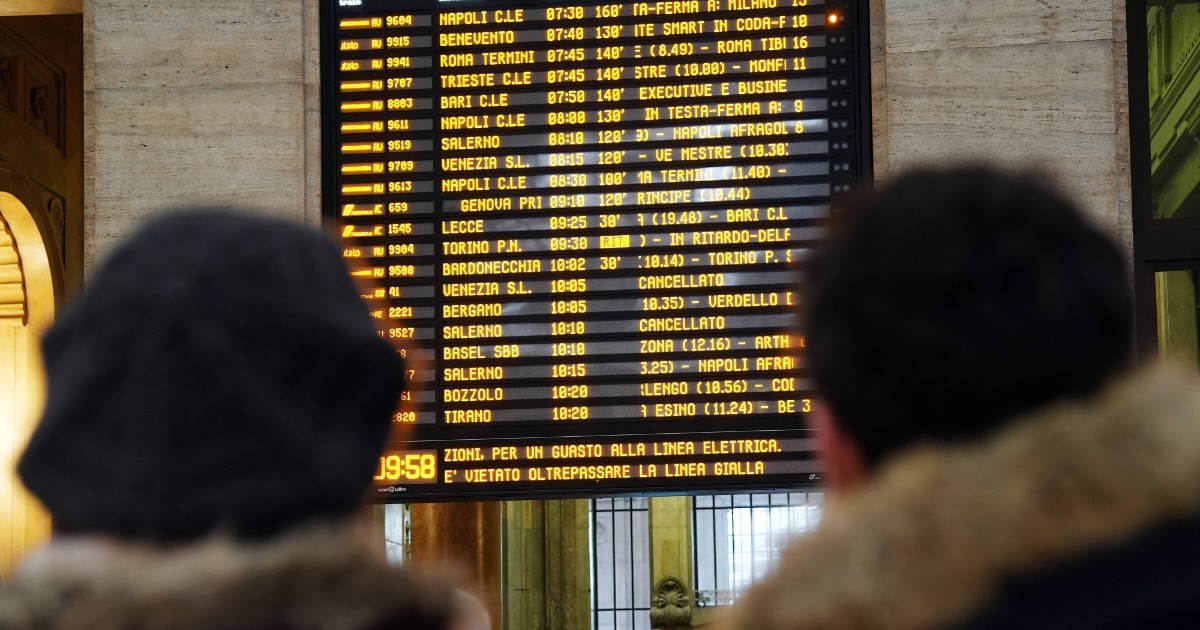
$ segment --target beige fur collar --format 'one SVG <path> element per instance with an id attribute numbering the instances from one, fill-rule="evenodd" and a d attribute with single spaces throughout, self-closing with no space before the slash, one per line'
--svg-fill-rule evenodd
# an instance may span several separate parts
<path id="1" fill-rule="evenodd" d="M 452 589 L 438 580 L 416 578 L 408 572 L 386 565 L 381 552 L 368 547 L 363 541 L 341 530 L 311 530 L 266 544 L 239 544 L 220 539 L 168 550 L 89 539 L 56 542 L 28 559 L 14 581 L 0 591 L 0 627 L 7 629 L 101 630 L 120 629 L 281 628 L 346 630 L 374 626 L 381 620 L 406 621 L 413 628 L 446 628 L 457 598 Z"/>
<path id="2" fill-rule="evenodd" d="M 886 468 L 872 487 L 829 507 L 819 530 L 789 548 L 775 574 L 757 586 L 732 610 L 727 626 L 738 630 L 827 629 L 909 630 L 944 626 L 986 606 L 1005 576 L 1027 574 L 1124 539 L 1154 525 L 1200 512 L 1200 382 L 1195 375 L 1158 367 L 1126 380 L 1095 401 L 1056 407 L 1029 417 L 983 443 L 954 448 L 929 447 L 910 453 Z"/>

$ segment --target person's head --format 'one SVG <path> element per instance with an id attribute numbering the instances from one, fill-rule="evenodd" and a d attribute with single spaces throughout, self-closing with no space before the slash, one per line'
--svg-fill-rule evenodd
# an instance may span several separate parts
<path id="1" fill-rule="evenodd" d="M 803 324 L 808 364 L 829 415 L 825 420 L 855 448 L 866 472 L 915 443 L 966 441 L 983 436 L 1020 415 L 1052 402 L 1091 394 L 1131 362 L 1132 307 L 1123 258 L 1114 244 L 1084 218 L 1071 201 L 1034 173 L 1001 171 L 983 166 L 922 168 L 898 176 L 873 192 L 847 199 L 832 223 L 829 240 L 816 252 L 806 269 Z"/>
<path id="2" fill-rule="evenodd" d="M 258 540 L 304 524 L 341 521 L 358 507 L 370 482 L 404 386 L 404 365 L 397 351 L 379 337 L 376 327 L 337 250 L 321 233 L 296 223 L 245 212 L 196 209 L 173 212 L 152 220 L 117 248 L 87 283 L 87 290 L 63 312 L 42 341 L 49 388 L 45 413 L 17 467 L 24 483 L 48 507 L 57 530 L 157 543 L 179 543 L 218 533 Z"/>

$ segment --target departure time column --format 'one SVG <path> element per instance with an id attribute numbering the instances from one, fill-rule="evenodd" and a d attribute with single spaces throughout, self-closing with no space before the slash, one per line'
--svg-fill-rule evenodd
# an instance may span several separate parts
<path id="1" fill-rule="evenodd" d="M 582 154 L 574 144 L 572 135 L 557 130 L 583 124 L 586 114 L 581 108 L 586 96 L 582 90 L 568 89 L 546 92 L 547 143 L 561 152 L 551 154 L 551 162 L 566 167 L 548 177 L 551 212 L 548 225 L 551 230 L 549 259 L 552 275 L 549 288 L 553 298 L 550 304 L 551 351 L 554 361 L 549 367 L 553 381 L 551 419 L 556 422 L 586 420 L 590 417 L 587 352 L 588 268 L 589 258 L 585 257 L 589 239 L 585 234 L 594 218 L 574 209 L 584 203 L 583 195 L 571 191 L 586 181 L 587 176 L 576 169 L 582 162 Z M 586 10 L 580 6 L 559 6 L 545 8 L 546 41 L 559 43 L 562 47 L 549 49 L 546 54 L 546 76 L 566 79 L 569 86 L 579 72 L 565 72 L 563 62 L 585 56 L 581 43 L 583 28 L 579 22 Z"/>

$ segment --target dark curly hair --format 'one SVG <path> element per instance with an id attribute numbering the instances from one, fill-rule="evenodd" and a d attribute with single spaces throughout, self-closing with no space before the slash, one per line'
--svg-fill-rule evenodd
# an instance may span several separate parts
<path id="1" fill-rule="evenodd" d="M 844 200 L 832 224 L 830 237 L 806 269 L 804 314 L 808 363 L 820 391 L 841 425 L 856 442 L 871 467 L 899 450 L 922 441 L 951 442 L 979 437 L 1021 414 L 1057 400 L 1091 394 L 1132 361 L 1132 307 L 1124 260 L 1116 245 L 1083 217 L 1074 204 L 1037 174 L 974 165 L 918 169 L 897 177 L 875 191 Z"/>

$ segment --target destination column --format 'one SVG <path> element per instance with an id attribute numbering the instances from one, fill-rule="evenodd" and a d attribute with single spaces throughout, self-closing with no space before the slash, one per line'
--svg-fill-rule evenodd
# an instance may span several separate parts
<path id="1" fill-rule="evenodd" d="M 442 213 L 438 224 L 441 252 L 441 316 L 443 421 L 447 424 L 493 423 L 496 407 L 506 401 L 505 372 L 520 356 L 520 345 L 508 342 L 507 313 L 517 308 L 514 299 L 531 292 L 520 277 L 535 262 L 521 258 L 518 240 L 487 230 L 488 218 L 509 213 L 516 197 L 525 187 L 525 179 L 516 170 L 524 165 L 505 150 L 499 130 L 521 124 L 524 114 L 508 106 L 507 85 L 518 78 L 517 73 L 496 73 L 493 46 L 511 36 L 511 26 L 523 22 L 523 9 L 496 9 L 484 11 L 444 11 L 438 14 L 439 114 Z"/>

